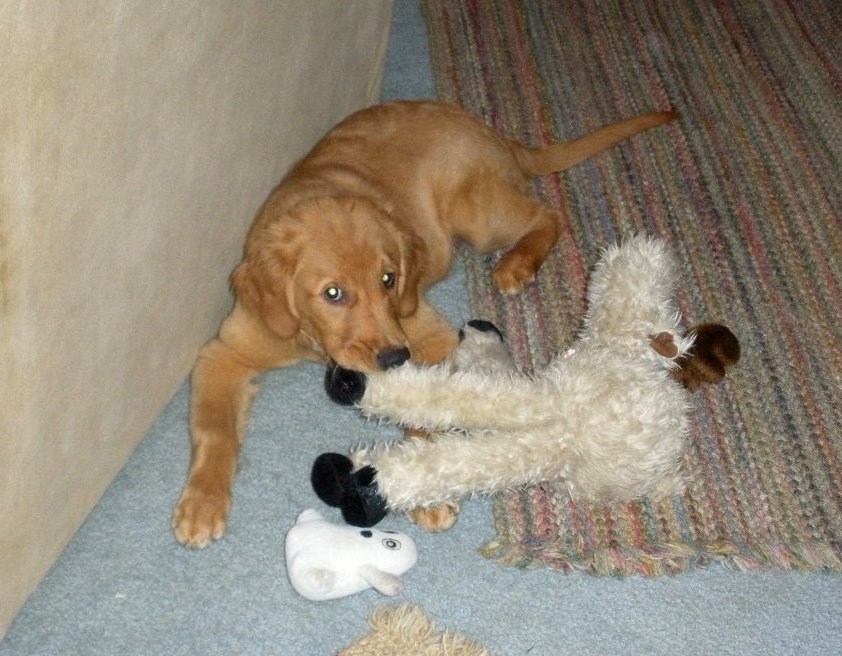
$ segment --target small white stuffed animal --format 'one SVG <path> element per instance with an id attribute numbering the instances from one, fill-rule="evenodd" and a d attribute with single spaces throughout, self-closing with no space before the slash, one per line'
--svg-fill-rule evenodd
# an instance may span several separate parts
<path id="1" fill-rule="evenodd" d="M 625 501 L 646 497 L 658 498 L 679 493 L 685 484 L 681 469 L 689 425 L 690 390 L 702 382 L 716 382 L 739 357 L 739 343 L 725 325 L 708 324 L 688 333 L 681 328 L 680 317 L 671 297 L 676 280 L 674 262 L 662 242 L 642 236 L 606 249 L 590 280 L 587 314 L 578 341 L 533 376 L 516 371 L 495 327 L 487 322 L 470 322 L 450 362 L 428 368 L 410 364 L 370 376 L 344 371 L 328 380 L 343 382 L 341 390 L 328 390 L 334 400 L 355 402 L 366 415 L 381 417 L 430 433 L 430 439 L 413 439 L 354 450 L 350 455 L 322 454 L 314 463 L 310 481 L 323 502 L 340 508 L 347 523 L 370 527 L 390 511 L 406 511 L 546 481 L 564 481 L 571 497 L 607 501 Z"/>
<path id="2" fill-rule="evenodd" d="M 412 539 L 404 534 L 392 531 L 353 528 L 329 523 L 315 510 L 309 509 L 302 512 L 286 537 L 285 547 L 288 576 L 293 587 L 301 596 L 314 601 L 336 599 L 356 593 L 371 587 L 384 595 L 395 596 L 403 590 L 403 582 L 400 576 L 414 566 L 417 560 L 417 549 Z"/>

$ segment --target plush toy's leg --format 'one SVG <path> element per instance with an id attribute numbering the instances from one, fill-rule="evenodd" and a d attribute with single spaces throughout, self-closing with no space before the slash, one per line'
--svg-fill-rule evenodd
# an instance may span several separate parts
<path id="1" fill-rule="evenodd" d="M 487 432 L 480 434 L 449 433 L 433 435 L 430 440 L 415 440 L 383 444 L 351 453 L 353 467 L 370 468 L 374 471 L 378 493 L 391 511 L 406 511 L 457 502 L 468 496 L 492 494 L 516 486 L 557 478 L 563 474 L 568 456 L 561 441 L 547 443 L 546 437 L 533 431 L 523 433 Z"/>
<path id="2" fill-rule="evenodd" d="M 374 481 L 375 471 L 370 467 L 364 467 L 351 474 L 352 462 L 346 456 L 334 453 L 327 453 L 319 456 L 314 463 L 311 473 L 311 483 L 315 492 L 323 502 L 330 506 L 340 508 L 345 522 L 356 526 L 367 527 L 375 525 L 387 515 L 386 502 L 378 493 L 377 485 Z"/>

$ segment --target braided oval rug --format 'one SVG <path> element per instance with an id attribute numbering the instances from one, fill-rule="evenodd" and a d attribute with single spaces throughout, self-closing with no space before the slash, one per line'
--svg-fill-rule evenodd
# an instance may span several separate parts
<path id="1" fill-rule="evenodd" d="M 676 573 L 717 561 L 731 567 L 842 571 L 842 111 L 842 4 L 834 0 L 620 1 L 425 0 L 424 7 L 440 99 L 464 105 L 505 134 L 536 146 L 577 137 L 606 123 L 647 111 L 674 108 L 681 112 L 680 121 L 639 136 L 560 175 L 537 180 L 534 193 L 564 210 L 570 221 L 536 281 L 517 297 L 505 298 L 493 291 L 489 274 L 496 258 L 464 250 L 472 315 L 501 325 L 522 369 L 538 368 L 573 340 L 583 314 L 587 276 L 602 248 L 630 233 L 643 232 L 663 238 L 675 252 L 683 280 L 676 298 L 687 324 L 718 320 L 730 326 L 742 341 L 743 359 L 725 381 L 694 395 L 694 426 L 685 464 L 691 480 L 684 495 L 664 501 L 613 505 L 572 502 L 563 486 L 548 485 L 514 491 L 494 500 L 497 537 L 483 548 L 484 555 L 503 564 L 610 575 Z"/>

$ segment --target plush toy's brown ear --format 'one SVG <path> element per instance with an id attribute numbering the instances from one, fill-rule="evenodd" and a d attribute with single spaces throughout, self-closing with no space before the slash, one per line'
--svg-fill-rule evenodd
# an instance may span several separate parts
<path id="1" fill-rule="evenodd" d="M 678 348 L 671 333 L 667 332 L 662 332 L 650 337 L 650 346 L 660 355 L 665 358 L 671 359 L 675 358 L 678 353 Z"/>
<path id="2" fill-rule="evenodd" d="M 231 286 L 239 302 L 246 308 L 257 315 L 279 337 L 286 339 L 292 338 L 299 329 L 299 322 L 293 307 L 291 277 L 292 273 L 280 258 L 268 251 L 269 247 L 264 247 L 247 254 L 233 272 L 230 279 Z"/>
<path id="3" fill-rule="evenodd" d="M 739 362 L 741 352 L 739 341 L 729 328 L 721 324 L 713 323 L 705 323 L 689 330 L 684 334 L 695 333 L 696 339 L 689 353 L 677 359 L 678 368 L 671 370 L 672 377 L 691 391 L 697 390 L 702 384 L 719 382 L 726 375 L 726 368 Z"/>

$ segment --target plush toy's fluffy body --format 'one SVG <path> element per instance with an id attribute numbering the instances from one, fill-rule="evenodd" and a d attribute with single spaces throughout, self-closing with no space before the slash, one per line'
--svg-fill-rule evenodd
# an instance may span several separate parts
<path id="1" fill-rule="evenodd" d="M 285 548 L 288 576 L 294 589 L 305 598 L 318 601 L 340 598 L 372 587 L 383 594 L 392 596 L 401 592 L 404 586 L 400 576 L 417 562 L 417 548 L 409 536 L 392 531 L 364 530 L 329 523 L 316 511 L 311 509 L 303 511 L 286 536 Z"/>
<path id="2" fill-rule="evenodd" d="M 347 522 L 365 525 L 378 520 L 385 510 L 404 510 L 456 501 L 468 495 L 494 493 L 511 487 L 563 479 L 572 497 L 621 502 L 642 497 L 662 497 L 681 492 L 684 482 L 680 466 L 687 443 L 689 392 L 671 372 L 689 357 L 695 334 L 683 332 L 672 295 L 676 280 L 673 262 L 664 244 L 651 238 L 637 237 L 606 250 L 593 273 L 589 288 L 587 313 L 580 336 L 568 351 L 555 357 L 542 371 L 530 376 L 517 371 L 495 328 L 486 322 L 471 322 L 463 331 L 463 339 L 449 363 L 427 368 L 410 364 L 357 381 L 358 406 L 367 414 L 431 432 L 431 439 L 414 439 L 355 450 L 349 460 L 336 454 L 322 455 L 313 468 L 313 485 L 324 501 L 341 507 Z"/>

